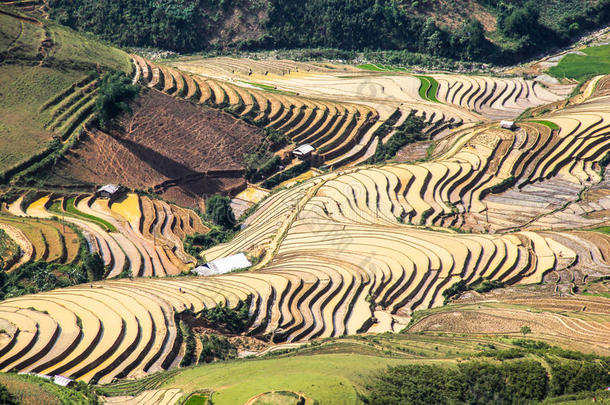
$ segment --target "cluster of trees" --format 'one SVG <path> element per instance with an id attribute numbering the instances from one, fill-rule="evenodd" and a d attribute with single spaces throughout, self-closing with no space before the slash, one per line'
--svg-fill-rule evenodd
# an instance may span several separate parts
<path id="1" fill-rule="evenodd" d="M 253 182 L 258 182 L 270 176 L 280 170 L 282 163 L 282 159 L 273 153 L 290 142 L 290 140 L 286 134 L 270 128 L 265 128 L 265 137 L 259 146 L 254 150 L 244 154 L 243 161 L 246 171 L 245 176 L 248 181 Z M 246 121 L 252 124 L 257 125 L 250 120 Z"/>
<path id="2" fill-rule="evenodd" d="M 207 46 L 211 31 L 217 25 L 222 25 L 222 21 L 232 8 L 232 2 L 224 0 L 122 0 L 115 1 L 105 0 L 85 0 L 76 2 L 72 0 L 48 0 L 52 18 L 63 24 L 82 31 L 94 33 L 105 39 L 121 45 L 163 48 L 183 52 L 201 50 L 203 46 Z M 241 0 L 239 4 L 244 4 L 246 0 Z"/>
<path id="3" fill-rule="evenodd" d="M 409 7 L 394 1 L 364 0 L 310 0 L 299 2 L 287 0 L 267 0 L 258 2 L 214 0 L 136 0 L 104 1 L 88 0 L 76 2 L 68 0 L 48 0 L 52 17 L 62 23 L 82 31 L 91 32 L 120 45 L 154 47 L 182 52 L 191 52 L 236 47 L 243 50 L 255 50 L 277 48 L 334 48 L 344 50 L 394 50 L 403 52 L 400 58 L 430 63 L 424 55 L 455 60 L 510 63 L 556 46 L 566 44 L 571 37 L 584 31 L 606 25 L 610 20 L 610 0 L 602 0 L 598 3 L 561 8 L 549 22 L 540 18 L 540 11 L 552 6 L 549 1 L 517 0 L 478 0 L 493 11 L 498 20 L 498 31 L 506 40 L 493 43 L 487 39 L 482 24 L 474 19 L 466 21 L 457 29 L 450 30 L 439 26 L 431 19 L 416 15 Z M 251 14 L 267 9 L 267 17 L 259 22 L 261 35 L 257 38 L 233 43 L 212 40 L 236 8 Z M 416 8 L 429 7 L 421 1 Z"/>
<path id="4" fill-rule="evenodd" d="M 212 195 L 206 202 L 206 212 L 203 218 L 205 222 L 211 222 L 214 224 L 210 227 L 210 231 L 204 234 L 197 233 L 192 235 L 187 235 L 183 242 L 185 252 L 195 257 L 199 257 L 201 252 L 215 245 L 229 241 L 237 231 L 237 221 L 230 205 L 232 200 L 228 197 L 220 195 Z"/>
<path id="5" fill-rule="evenodd" d="M 41 261 L 30 262 L 26 263 L 9 273 L 2 271 L 0 273 L 0 299 L 12 297 L 55 289 L 103 279 L 106 270 L 101 256 L 97 253 L 85 253 L 81 255 L 81 261 L 76 265 L 63 265 Z"/>
<path id="6" fill-rule="evenodd" d="M 423 119 L 412 114 L 395 130 L 395 132 L 385 144 L 379 142 L 374 155 L 365 162 L 368 163 L 378 163 L 383 162 L 394 157 L 400 149 L 406 145 L 414 142 L 426 140 L 428 138 L 422 132 L 424 128 L 425 124 Z"/>
<path id="7" fill-rule="evenodd" d="M 244 301 L 240 301 L 239 305 L 235 308 L 229 308 L 225 306 L 217 305 L 216 307 L 209 309 L 205 309 L 198 313 L 197 317 L 206 321 L 214 328 L 221 331 L 233 334 L 238 334 L 244 332 L 250 324 L 251 320 L 249 312 L 251 300 L 250 298 Z"/>
<path id="8" fill-rule="evenodd" d="M 139 93 L 139 86 L 131 84 L 131 80 L 122 72 L 106 72 L 100 81 L 99 90 L 95 105 L 94 111 L 102 128 L 106 127 L 115 117 L 122 113 L 131 112 L 131 109 L 128 103 L 131 100 Z"/>
<path id="9" fill-rule="evenodd" d="M 212 334 L 201 336 L 200 338 L 202 345 L 202 350 L 199 359 L 199 363 L 208 363 L 219 360 L 225 360 L 237 358 L 237 348 L 225 337 L 220 335 Z"/>
<path id="10" fill-rule="evenodd" d="M 298 176 L 303 173 L 307 172 L 311 167 L 311 161 L 307 160 L 300 163 L 269 178 L 262 183 L 263 188 L 271 189 L 283 182 Z"/>
<path id="11" fill-rule="evenodd" d="M 520 404 L 540 401 L 547 397 L 602 389 L 610 385 L 610 361 L 606 358 L 572 360 L 553 355 L 544 357 L 550 368 L 550 373 L 537 360 L 514 360 L 495 363 L 476 361 L 463 362 L 454 367 L 431 365 L 403 365 L 389 368 L 377 375 L 370 387 L 370 404 L 408 404 Z"/>

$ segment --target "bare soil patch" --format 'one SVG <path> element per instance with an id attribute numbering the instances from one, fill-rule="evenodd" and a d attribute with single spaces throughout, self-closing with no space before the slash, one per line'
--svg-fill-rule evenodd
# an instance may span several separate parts
<path id="1" fill-rule="evenodd" d="M 264 136 L 263 131 L 220 111 L 196 105 L 174 98 L 150 89 L 142 94 L 132 105 L 133 114 L 122 117 L 114 128 L 106 133 L 98 130 L 89 132 L 82 142 L 61 162 L 56 174 L 61 177 L 74 179 L 80 182 L 97 184 L 116 182 L 131 188 L 153 189 L 171 200 L 184 205 L 197 206 L 202 196 L 218 193 L 233 194 L 244 186 L 242 158 L 244 153 L 259 145 Z"/>

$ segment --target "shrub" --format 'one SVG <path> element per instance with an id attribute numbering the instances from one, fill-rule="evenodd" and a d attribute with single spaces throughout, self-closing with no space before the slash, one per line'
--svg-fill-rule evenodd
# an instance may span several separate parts
<path id="1" fill-rule="evenodd" d="M 131 80 L 122 72 L 117 72 L 113 73 L 109 72 L 102 77 L 99 87 L 99 93 L 95 104 L 94 111 L 102 128 L 106 127 L 115 117 L 122 113 L 131 112 L 128 102 L 134 98 L 139 92 L 139 87 L 131 84 Z"/>
<path id="2" fill-rule="evenodd" d="M 87 275 L 88 281 L 95 281 L 102 280 L 105 274 L 105 268 L 103 260 L 101 256 L 97 252 L 95 253 L 86 255 L 81 265 L 83 268 L 83 272 Z"/>
<path id="3" fill-rule="evenodd" d="M 548 385 L 548 377 L 546 371 L 539 362 L 530 360 L 504 362 L 499 365 L 475 361 L 460 363 L 457 370 L 434 365 L 412 365 L 389 367 L 374 378 L 371 389 L 371 404 L 455 404 L 461 403 L 474 404 L 520 404 L 541 400 L 546 396 Z"/>
<path id="4" fill-rule="evenodd" d="M 281 183 L 297 176 L 305 172 L 310 169 L 311 165 L 310 161 L 305 161 L 301 163 L 279 173 L 263 182 L 262 185 L 264 188 L 271 189 L 275 187 Z"/>

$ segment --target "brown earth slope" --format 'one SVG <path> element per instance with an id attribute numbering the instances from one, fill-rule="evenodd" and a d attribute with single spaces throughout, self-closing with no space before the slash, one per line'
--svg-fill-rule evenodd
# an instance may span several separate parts
<path id="1" fill-rule="evenodd" d="M 68 179 L 88 184 L 119 183 L 131 188 L 146 189 L 151 188 L 178 203 L 191 206 L 197 206 L 202 196 L 219 192 L 232 193 L 244 185 L 242 157 L 245 152 L 260 144 L 264 135 L 263 131 L 220 111 L 199 106 L 166 95 L 154 90 L 146 90 L 132 105 L 133 114 L 125 116 L 107 133 L 97 130 L 88 132 L 83 141 L 62 160 L 55 171 L 55 181 Z"/>

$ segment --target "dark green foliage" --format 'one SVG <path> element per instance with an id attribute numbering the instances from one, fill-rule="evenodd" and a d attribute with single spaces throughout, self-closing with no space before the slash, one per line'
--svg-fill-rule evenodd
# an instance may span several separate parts
<path id="1" fill-rule="evenodd" d="M 202 345 L 202 350 L 199 359 L 199 363 L 209 363 L 218 360 L 223 360 L 232 359 L 237 357 L 237 350 L 235 346 L 229 342 L 228 338 L 218 335 L 212 334 L 210 335 L 205 335 L 200 338 Z"/>
<path id="2" fill-rule="evenodd" d="M 371 391 L 370 404 L 377 405 L 410 404 L 414 405 L 443 404 L 460 403 L 463 383 L 461 375 L 458 370 L 431 365 L 401 365 L 403 366 L 390 367 L 375 378 Z"/>
<path id="3" fill-rule="evenodd" d="M 218 305 L 214 308 L 202 310 L 198 315 L 198 318 L 204 319 L 216 329 L 223 330 L 233 334 L 238 334 L 244 332 L 247 328 L 250 322 L 249 310 L 250 306 L 251 298 L 249 298 L 245 301 L 241 301 L 239 305 L 236 308 L 232 309 L 225 306 Z"/>
<path id="4" fill-rule="evenodd" d="M 482 405 L 494 403 L 503 403 L 507 398 L 503 398 L 504 388 L 504 377 L 495 365 L 488 363 L 471 362 L 458 365 L 462 376 L 463 380 L 466 384 L 462 387 L 465 391 L 464 396 L 470 398 L 469 404 L 480 404 Z"/>
<path id="5" fill-rule="evenodd" d="M 362 0 L 309 0 L 305 1 L 269 0 L 260 2 L 213 0 L 139 0 L 95 1 L 48 0 L 52 18 L 81 31 L 91 32 L 120 45 L 153 47 L 183 52 L 192 52 L 234 47 L 243 50 L 256 50 L 276 48 L 321 48 L 310 51 L 311 57 L 317 57 L 347 60 L 346 51 L 353 50 L 368 51 L 392 50 L 400 53 L 401 64 L 436 65 L 430 58 L 509 64 L 559 46 L 564 46 L 575 36 L 589 30 L 607 25 L 610 21 L 610 0 L 604 0 L 585 6 L 578 0 L 505 1 L 493 0 L 477 0 L 497 15 L 500 38 L 492 43 L 486 37 L 481 23 L 474 19 L 464 21 L 460 27 L 450 30 L 438 26 L 431 18 L 427 19 L 412 12 L 409 6 L 396 1 Z M 244 14 L 253 15 L 268 8 L 268 17 L 259 21 L 261 32 L 260 37 L 237 42 L 230 36 L 217 42 L 219 32 L 232 15 L 236 7 Z M 427 7 L 422 0 L 411 5 L 417 8 Z"/>
<path id="6" fill-rule="evenodd" d="M 498 364 L 475 362 L 460 363 L 457 370 L 433 365 L 411 365 L 390 367 L 375 378 L 371 390 L 370 404 L 397 404 L 482 404 L 496 404 L 500 405 L 519 404 L 541 400 L 547 395 L 548 377 L 546 371 L 539 362 L 531 360 L 520 360 Z"/>
<path id="7" fill-rule="evenodd" d="M 105 268 L 103 260 L 97 252 L 92 254 L 88 254 L 84 259 L 81 265 L 84 271 L 87 275 L 88 281 L 96 281 L 101 280 L 104 276 L 105 272 Z"/>
<path id="8" fill-rule="evenodd" d="M 288 144 L 290 140 L 285 134 L 276 130 L 269 128 L 265 128 L 265 137 L 257 149 L 248 153 L 244 154 L 244 164 L 246 168 L 246 172 L 245 176 L 248 181 L 253 182 L 259 182 L 275 173 L 280 169 L 282 162 L 281 158 L 272 152 L 275 151 Z M 259 126 L 259 123 L 254 124 Z"/>
<path id="9" fill-rule="evenodd" d="M 471 289 L 479 293 L 485 293 L 497 288 L 503 288 L 505 284 L 498 280 L 492 280 L 482 279 L 484 280 L 477 281 L 471 285 Z"/>
<path id="10" fill-rule="evenodd" d="M 15 397 L 9 392 L 5 386 L 0 384 L 0 404 L 11 405 L 18 405 L 19 403 Z"/>
<path id="11" fill-rule="evenodd" d="M 184 241 L 185 251 L 192 256 L 198 256 L 200 252 L 218 244 L 226 242 L 230 240 L 234 233 L 234 232 L 216 227 L 215 227 L 205 234 L 201 234 L 187 235 Z"/>
<path id="12" fill-rule="evenodd" d="M 229 197 L 218 195 L 212 195 L 206 202 L 206 213 L 211 220 L 216 224 L 226 229 L 232 229 L 236 226 L 236 221 L 230 205 L 231 201 Z"/>
<path id="13" fill-rule="evenodd" d="M 310 161 L 303 161 L 303 162 L 279 173 L 272 177 L 266 180 L 262 183 L 262 187 L 269 189 L 273 188 L 285 181 L 295 177 L 305 172 L 310 169 L 311 165 Z"/>
<path id="14" fill-rule="evenodd" d="M 1 299 L 66 287 L 91 281 L 102 279 L 105 272 L 103 262 L 98 253 L 90 254 L 83 250 L 80 254 L 81 261 L 78 264 L 64 265 L 42 261 L 30 262 L 24 264 L 10 273 L 0 272 L 0 299 Z"/>
<path id="15" fill-rule="evenodd" d="M 592 391 L 610 386 L 610 360 L 604 359 L 596 361 L 588 360 L 571 360 L 552 358 L 546 359 L 551 367 L 551 372 L 552 376 L 550 386 L 550 394 L 556 396 L 575 393 L 583 391 Z"/>
<path id="16" fill-rule="evenodd" d="M 520 358 L 524 357 L 526 353 L 524 350 L 515 348 L 509 348 L 511 349 L 485 351 L 480 353 L 480 357 L 487 357 L 494 358 L 498 360 L 506 360 Z"/>
<path id="17" fill-rule="evenodd" d="M 512 344 L 516 346 L 521 347 L 525 349 L 540 350 L 546 350 L 550 348 L 548 344 L 544 342 L 527 339 L 517 339 L 512 341 Z"/>
<path id="18" fill-rule="evenodd" d="M 396 128 L 395 132 L 385 144 L 379 143 L 373 156 L 368 159 L 366 163 L 378 163 L 383 162 L 394 157 L 399 150 L 407 144 L 419 141 L 426 140 L 426 136 L 422 132 L 425 125 L 423 119 L 414 115 L 410 115 L 400 127 Z"/>
<path id="19" fill-rule="evenodd" d="M 465 280 L 461 280 L 450 286 L 450 287 L 443 291 L 443 297 L 445 298 L 445 302 L 446 304 L 449 300 L 449 299 L 460 294 L 468 289 L 467 284 Z"/>
<path id="20" fill-rule="evenodd" d="M 189 325 L 185 322 L 181 320 L 180 323 L 180 327 L 185 344 L 185 353 L 180 363 L 180 367 L 185 367 L 194 364 L 196 364 L 197 360 L 195 351 L 196 347 L 195 338 Z"/>
<path id="21" fill-rule="evenodd" d="M 95 105 L 94 111 L 98 118 L 100 124 L 103 128 L 108 125 L 112 119 L 122 113 L 131 111 L 128 102 L 134 98 L 139 92 L 139 87 L 131 84 L 131 80 L 122 72 L 117 72 L 113 73 L 109 72 L 102 77 L 99 87 L 99 93 Z"/>

